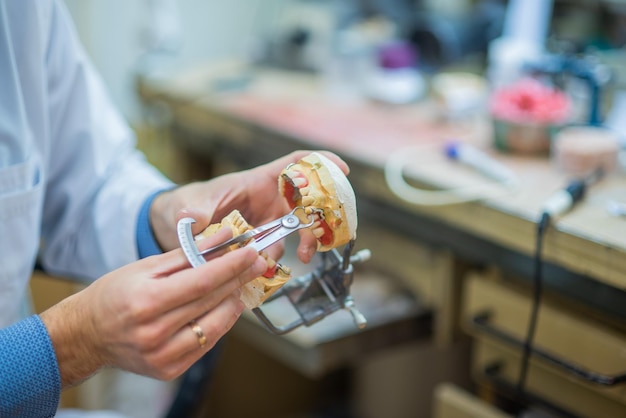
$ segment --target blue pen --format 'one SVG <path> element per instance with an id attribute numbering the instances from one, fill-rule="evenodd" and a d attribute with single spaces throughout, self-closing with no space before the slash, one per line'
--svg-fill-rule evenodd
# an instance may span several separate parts
<path id="1" fill-rule="evenodd" d="M 448 158 L 461 162 L 473 168 L 487 176 L 499 182 L 508 183 L 515 180 L 515 176 L 513 172 L 505 166 L 477 148 L 470 145 L 454 141 L 446 143 L 445 149 L 445 153 Z"/>

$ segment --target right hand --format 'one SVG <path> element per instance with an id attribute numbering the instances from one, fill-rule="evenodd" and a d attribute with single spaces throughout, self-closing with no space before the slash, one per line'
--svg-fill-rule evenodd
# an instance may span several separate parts
<path id="1" fill-rule="evenodd" d="M 249 170 L 226 174 L 204 182 L 191 183 L 160 194 L 153 202 L 150 219 L 157 239 L 162 248 L 171 249 L 178 245 L 174 227 L 180 218 L 189 216 L 197 220 L 192 226 L 194 234 L 198 234 L 210 224 L 218 222 L 234 209 L 238 209 L 250 225 L 259 226 L 287 214 L 290 210 L 285 199 L 281 196 L 277 186 L 278 177 L 284 168 L 308 155 L 311 151 L 300 150 Z M 302 262 L 307 263 L 311 260 L 317 250 L 317 240 L 308 228 L 299 230 L 300 242 L 297 249 L 297 255 Z M 349 166 L 339 157 L 333 153 L 325 151 L 318 151 L 336 163 L 345 174 L 349 174 Z M 274 251 L 283 244 L 279 243 L 267 250 L 272 258 L 279 259 L 281 251 Z"/>
<path id="2" fill-rule="evenodd" d="M 234 324 L 245 307 L 240 299 L 240 287 L 267 270 L 267 262 L 252 249 L 245 247 L 214 258 L 194 270 L 180 249 L 138 261 L 107 274 L 80 292 L 68 298 L 41 314 L 55 349 L 64 388 L 78 383 L 105 366 L 115 367 L 139 374 L 169 381 L 179 376 L 208 351 Z M 224 240 L 226 232 L 221 232 L 200 242 L 201 249 L 210 247 Z M 206 344 L 200 348 L 199 339 L 188 324 L 195 319 L 207 338 Z"/>

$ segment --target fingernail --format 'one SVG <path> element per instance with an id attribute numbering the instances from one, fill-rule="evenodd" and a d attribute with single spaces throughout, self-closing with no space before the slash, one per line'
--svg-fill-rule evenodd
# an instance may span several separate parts
<path id="1" fill-rule="evenodd" d="M 310 246 L 305 248 L 301 251 L 301 253 L 303 257 L 302 261 L 307 262 L 309 262 L 313 257 L 315 253 L 316 249 Z"/>

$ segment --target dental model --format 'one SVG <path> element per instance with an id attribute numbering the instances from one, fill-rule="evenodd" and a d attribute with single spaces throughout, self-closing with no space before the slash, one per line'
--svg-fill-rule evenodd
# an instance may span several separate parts
<path id="1" fill-rule="evenodd" d="M 291 278 L 291 269 L 280 264 L 266 254 L 263 250 L 260 254 L 266 259 L 268 266 L 268 270 L 261 276 L 254 279 L 246 284 L 242 289 L 241 299 L 248 308 L 251 309 L 260 305 Z M 237 209 L 228 214 L 220 223 L 212 224 L 195 238 L 199 240 L 210 236 L 216 233 L 223 227 L 230 227 L 234 236 L 241 235 L 252 228 Z M 234 244 L 229 247 L 229 251 L 239 248 L 242 244 Z"/>
<path id="2" fill-rule="evenodd" d="M 296 163 L 290 165 L 283 170 L 278 179 L 279 192 L 286 200 L 290 208 L 303 207 L 305 214 L 314 218 L 313 224 L 309 227 L 318 241 L 318 251 L 327 251 L 347 243 L 356 237 L 357 219 L 355 195 L 351 185 L 339 167 L 329 159 L 318 153 L 311 153 Z M 286 283 L 291 277 L 291 269 L 276 262 L 263 251 L 259 252 L 268 261 L 268 270 L 261 276 L 246 284 L 242 289 L 241 299 L 248 308 L 252 309 L 259 306 Z M 238 211 L 234 210 L 218 223 L 212 224 L 196 237 L 197 240 L 213 235 L 223 227 L 230 227 L 235 237 L 253 229 Z M 234 244 L 227 250 L 234 250 L 243 244 Z"/>
<path id="3" fill-rule="evenodd" d="M 288 166 L 279 177 L 279 191 L 286 200 L 290 208 L 301 206 L 313 213 L 317 221 L 310 227 L 318 242 L 318 251 L 327 251 L 347 243 L 356 237 L 357 221 L 356 198 L 352 187 L 345 175 L 337 165 L 326 157 L 318 153 L 313 152 L 296 163 Z"/>

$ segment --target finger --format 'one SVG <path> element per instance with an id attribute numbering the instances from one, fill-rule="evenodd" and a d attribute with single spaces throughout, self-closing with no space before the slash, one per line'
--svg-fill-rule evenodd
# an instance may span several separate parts
<path id="1" fill-rule="evenodd" d="M 206 339 L 206 343 L 201 345 L 201 338 L 194 332 L 190 332 L 189 325 L 183 326 L 175 336 L 186 349 L 185 354 L 202 349 L 202 351 L 207 351 L 213 347 L 217 341 L 221 338 L 231 329 L 242 313 L 245 308 L 244 304 L 240 299 L 240 292 L 233 292 L 220 303 L 211 310 L 196 318 L 195 321 L 201 333 Z"/>
<path id="2" fill-rule="evenodd" d="M 190 263 L 181 248 L 143 259 L 138 263 L 146 264 L 151 271 L 153 278 L 161 278 L 168 277 L 176 272 L 190 267 Z M 228 228 L 222 228 L 216 234 L 195 242 L 199 252 L 220 244 L 224 242 L 232 237 L 232 231 Z M 217 253 L 209 256 L 205 256 L 205 259 L 214 258 L 222 253 Z"/>
<path id="3" fill-rule="evenodd" d="M 162 315 L 163 320 L 167 322 L 169 331 L 173 331 L 188 322 L 192 318 L 199 317 L 212 310 L 224 300 L 234 294 L 240 297 L 241 293 L 241 282 L 247 282 L 259 276 L 267 270 L 267 264 L 265 259 L 259 256 L 260 262 L 259 264 L 263 266 L 260 274 L 259 269 L 254 265 L 240 275 L 238 280 L 232 280 L 225 283 L 199 298 L 188 303 L 182 304 L 175 308 L 170 310 Z"/>
<path id="4" fill-rule="evenodd" d="M 196 221 L 190 225 L 194 236 L 200 233 L 210 225 L 212 219 L 210 215 L 204 210 L 197 208 L 185 208 L 180 210 L 177 214 L 177 222 L 184 218 L 190 217 Z"/>
<path id="5" fill-rule="evenodd" d="M 306 228 L 299 231 L 300 240 L 296 252 L 298 257 L 302 262 L 306 264 L 310 262 L 317 250 L 318 242 L 316 238 L 310 229 Z"/>
<path id="6" fill-rule="evenodd" d="M 347 163 L 337 155 L 331 152 L 325 151 L 317 151 L 321 154 L 322 154 L 328 158 L 336 164 L 343 171 L 345 175 L 349 175 L 350 171 L 350 169 Z"/>
<path id="7" fill-rule="evenodd" d="M 227 253 L 208 262 L 194 269 L 181 270 L 173 274 L 166 280 L 160 280 L 151 292 L 161 294 L 160 301 L 164 311 L 171 311 L 197 300 L 205 299 L 206 309 L 210 309 L 228 294 L 254 278 L 264 273 L 267 269 L 267 264 L 264 258 L 259 256 L 254 249 L 245 247 Z M 196 316 L 203 312 L 195 312 Z"/>
<path id="8" fill-rule="evenodd" d="M 244 307 L 237 294 L 233 294 L 209 312 L 196 319 L 195 323 L 200 331 L 200 337 L 189 321 L 179 327 L 167 343 L 147 354 L 146 359 L 155 368 L 160 369 L 154 374 L 163 379 L 170 380 L 179 376 L 201 357 L 214 347 L 217 342 L 232 328 L 243 311 Z M 201 337 L 206 338 L 204 342 Z"/>
<path id="9" fill-rule="evenodd" d="M 233 237 L 233 232 L 231 228 L 226 226 L 222 226 L 214 235 L 204 236 L 200 237 L 200 239 L 196 240 L 195 243 L 199 252 L 203 252 L 212 248 L 223 244 L 227 241 Z M 208 254 L 203 255 L 204 259 L 208 261 L 209 260 L 222 255 L 226 252 L 229 251 L 231 246 L 229 246 L 221 250 L 213 251 Z"/>

